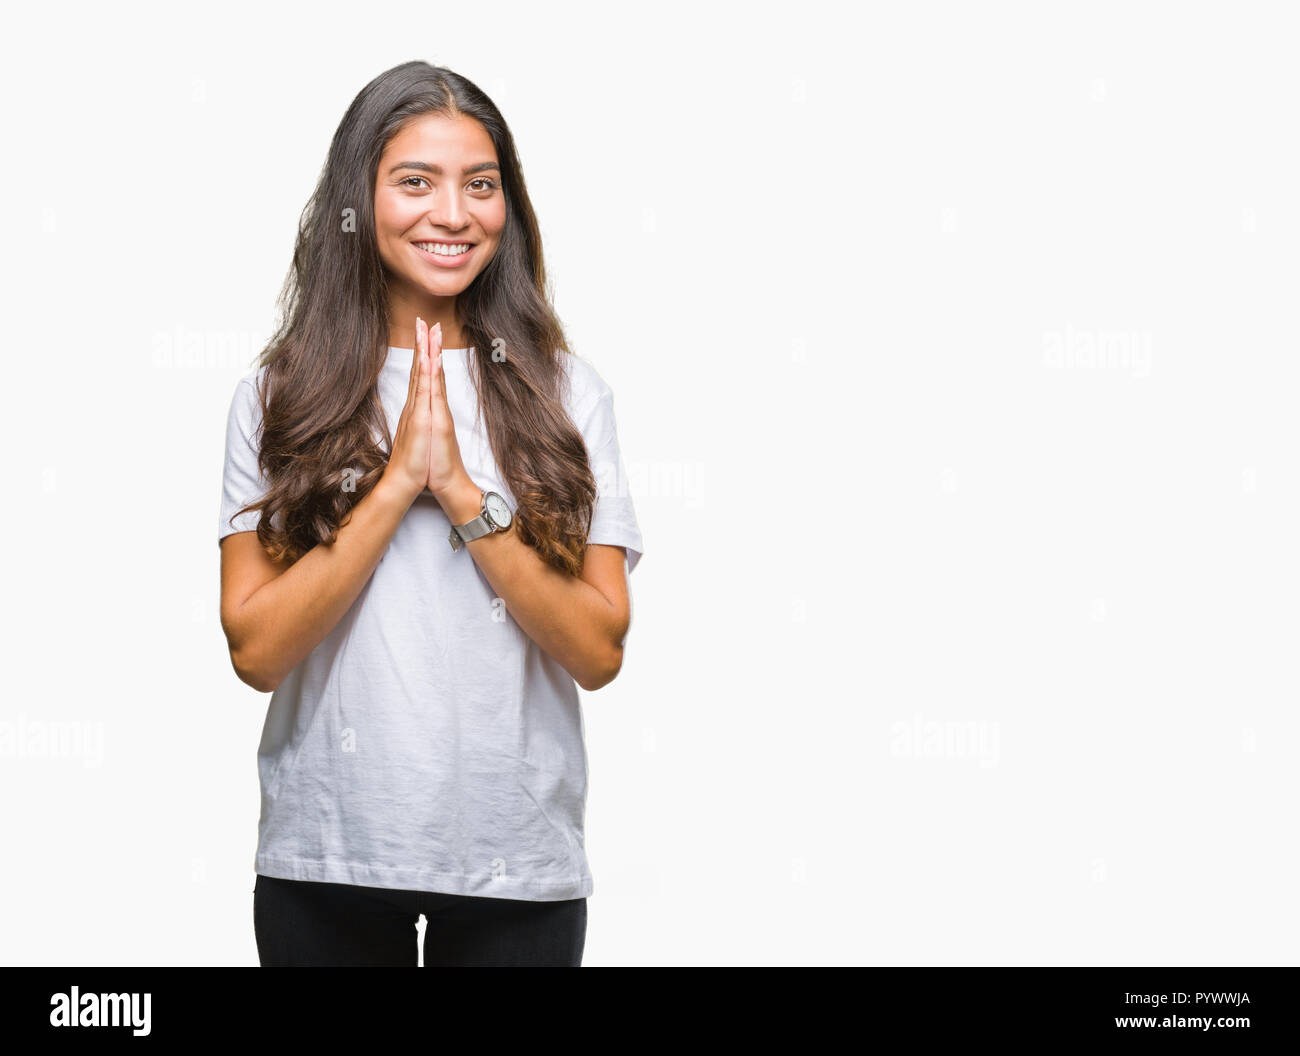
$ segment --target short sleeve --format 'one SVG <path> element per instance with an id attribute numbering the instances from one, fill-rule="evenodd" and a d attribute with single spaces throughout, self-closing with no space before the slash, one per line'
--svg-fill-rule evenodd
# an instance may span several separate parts
<path id="1" fill-rule="evenodd" d="M 253 375 L 241 379 L 236 387 L 228 412 L 218 542 L 228 535 L 245 531 L 255 531 L 262 516 L 262 511 L 249 511 L 236 515 L 241 508 L 262 498 L 268 489 L 258 469 L 258 443 L 255 438 L 260 422 L 260 403 Z"/>
<path id="2" fill-rule="evenodd" d="M 587 543 L 620 546 L 626 548 L 628 573 L 633 571 L 643 554 L 643 543 L 634 507 L 625 465 L 621 453 L 617 433 L 612 392 L 606 389 L 584 417 L 581 431 L 586 444 L 597 491 Z"/>

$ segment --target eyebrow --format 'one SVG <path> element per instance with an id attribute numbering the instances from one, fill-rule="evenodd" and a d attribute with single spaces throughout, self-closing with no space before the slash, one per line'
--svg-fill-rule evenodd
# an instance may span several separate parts
<path id="1" fill-rule="evenodd" d="M 390 175 L 401 169 L 411 169 L 431 173 L 437 175 L 442 175 L 444 170 L 439 166 L 419 161 L 403 161 L 392 166 L 389 170 Z M 493 170 L 500 172 L 499 164 L 492 162 L 482 162 L 475 165 L 469 166 L 462 169 L 462 176 L 482 171 Z"/>

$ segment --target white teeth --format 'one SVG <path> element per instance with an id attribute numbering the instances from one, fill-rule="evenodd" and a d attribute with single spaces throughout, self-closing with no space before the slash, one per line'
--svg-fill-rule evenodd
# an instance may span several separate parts
<path id="1" fill-rule="evenodd" d="M 432 253 L 436 255 L 449 255 L 447 256 L 459 255 L 466 252 L 471 248 L 470 244 L 446 245 L 439 243 L 420 242 L 415 244 L 424 251 Z"/>

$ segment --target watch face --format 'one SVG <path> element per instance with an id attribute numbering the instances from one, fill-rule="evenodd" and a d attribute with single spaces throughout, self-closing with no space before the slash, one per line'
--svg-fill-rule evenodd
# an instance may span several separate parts
<path id="1" fill-rule="evenodd" d="M 494 524 L 501 528 L 509 527 L 512 517 L 510 509 L 502 496 L 494 492 L 488 492 L 485 497 L 485 504 L 487 512 Z"/>

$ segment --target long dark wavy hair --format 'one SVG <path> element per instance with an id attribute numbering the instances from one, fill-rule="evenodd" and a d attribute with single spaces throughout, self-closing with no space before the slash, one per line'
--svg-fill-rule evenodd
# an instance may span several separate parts
<path id="1" fill-rule="evenodd" d="M 539 230 L 510 131 L 497 107 L 475 84 L 448 69 L 414 61 L 394 67 L 368 83 L 353 100 L 336 131 L 320 179 L 300 218 L 292 265 L 280 296 L 281 322 L 257 362 L 267 368 L 261 388 L 262 426 L 259 465 L 269 488 L 262 498 L 239 512 L 261 510 L 257 537 L 273 560 L 295 561 L 318 543 L 333 543 L 352 507 L 376 485 L 387 463 L 393 442 L 377 389 L 389 342 L 387 279 L 377 244 L 373 207 L 377 167 L 386 145 L 409 119 L 428 114 L 471 117 L 482 125 L 496 147 L 506 205 L 506 223 L 494 257 L 456 301 L 456 313 L 469 349 L 470 372 L 492 453 L 517 503 L 512 529 L 550 565 L 574 575 L 580 572 L 597 489 L 583 439 L 564 407 L 561 388 L 568 343 L 551 303 Z M 505 360 L 493 361 L 494 341 L 504 341 Z M 354 217 L 355 230 L 345 230 L 344 216 Z"/>

